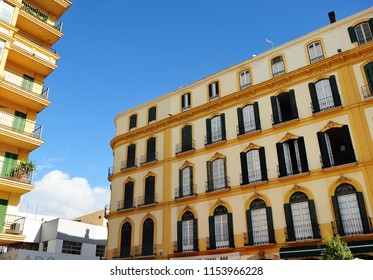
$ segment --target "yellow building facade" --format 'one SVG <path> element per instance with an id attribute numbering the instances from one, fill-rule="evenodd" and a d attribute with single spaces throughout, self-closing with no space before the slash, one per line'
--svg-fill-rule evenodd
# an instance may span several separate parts
<path id="1" fill-rule="evenodd" d="M 108 232 L 107 259 L 266 259 L 321 258 L 317 245 L 328 236 L 339 235 L 346 241 L 355 255 L 366 259 L 373 255 L 372 213 L 373 199 L 373 37 L 373 7 L 354 15 L 335 22 L 331 13 L 329 25 L 184 87 L 119 114 L 115 119 L 116 133 L 111 142 L 114 158 L 113 167 L 109 169 L 108 179 L 111 183 L 111 200 L 106 209 Z"/>
<path id="2" fill-rule="evenodd" d="M 62 30 L 62 23 L 58 20 L 72 4 L 69 0 L 52 0 L 48 1 L 36 0 L 8 0 L 0 2 L 0 246 L 22 241 L 26 237 L 22 235 L 25 217 L 19 216 L 18 211 L 21 195 L 33 190 L 32 177 L 35 166 L 28 154 L 43 144 L 42 135 L 42 125 L 37 123 L 37 114 L 49 106 L 51 102 L 48 98 L 49 90 L 44 83 L 45 78 L 57 68 L 56 62 L 61 58 L 52 47 L 63 35 Z"/>

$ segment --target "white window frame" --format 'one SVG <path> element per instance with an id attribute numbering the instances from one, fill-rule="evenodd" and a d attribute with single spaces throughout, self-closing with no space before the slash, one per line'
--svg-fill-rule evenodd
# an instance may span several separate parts
<path id="1" fill-rule="evenodd" d="M 240 88 L 241 90 L 251 86 L 251 83 L 250 70 L 245 70 L 240 73 Z"/>
<path id="2" fill-rule="evenodd" d="M 255 116 L 254 107 L 253 105 L 248 105 L 243 108 L 242 109 L 243 120 L 244 128 L 245 133 L 251 132 L 256 130 Z"/>
<path id="3" fill-rule="evenodd" d="M 368 22 L 364 22 L 360 24 L 359 24 L 356 26 L 354 28 L 358 44 L 361 45 L 362 45 L 373 40 L 372 31 L 370 28 L 369 24 Z"/>
<path id="4" fill-rule="evenodd" d="M 191 194 L 191 190 L 190 186 L 191 186 L 190 176 L 191 172 L 192 172 L 191 167 L 186 167 L 182 170 L 181 174 L 182 172 L 182 195 L 185 196 L 190 196 Z"/>
<path id="5" fill-rule="evenodd" d="M 210 97 L 210 101 L 212 101 L 218 98 L 219 98 L 219 93 L 217 89 L 218 82 L 215 82 L 210 84 L 209 91 L 211 88 L 211 92 L 209 92 Z"/>
<path id="6" fill-rule="evenodd" d="M 280 56 L 271 60 L 272 71 L 273 77 L 276 77 L 281 75 L 285 73 L 285 67 L 284 60 L 282 56 Z M 274 61 L 276 60 L 279 59 L 279 61 L 275 62 Z"/>
<path id="7" fill-rule="evenodd" d="M 332 90 L 331 87 L 329 79 L 323 79 L 315 83 L 315 87 L 319 105 L 320 109 L 320 111 L 322 111 L 335 107 Z"/>
<path id="8" fill-rule="evenodd" d="M 214 143 L 219 141 L 222 140 L 222 131 L 221 116 L 216 116 L 211 119 L 211 142 Z"/>
<path id="9" fill-rule="evenodd" d="M 302 201 L 304 202 L 292 203 L 291 204 L 291 208 L 294 230 L 294 232 L 296 240 L 302 240 L 309 239 L 313 238 L 313 232 L 311 218 L 310 214 L 308 201 Z"/>
<path id="10" fill-rule="evenodd" d="M 323 59 L 324 58 L 323 53 L 322 46 L 320 41 L 315 41 L 317 42 L 314 42 L 309 45 L 308 46 L 308 52 L 310 60 L 310 64 L 315 63 Z"/>
<path id="11" fill-rule="evenodd" d="M 225 187 L 225 160 L 221 158 L 218 158 L 212 162 L 212 174 L 213 186 L 214 190 L 224 189 Z"/>
<path id="12" fill-rule="evenodd" d="M 194 245 L 193 226 L 193 221 L 191 218 L 190 220 L 186 220 L 182 221 L 182 251 L 185 252 L 189 252 L 194 250 Z"/>
<path id="13" fill-rule="evenodd" d="M 260 162 L 260 157 L 259 150 L 257 149 L 255 150 L 251 150 L 246 153 L 247 165 L 249 183 L 260 182 L 262 179 L 261 167 Z"/>
<path id="14" fill-rule="evenodd" d="M 343 230 L 346 235 L 363 234 L 364 232 L 363 224 L 362 223 L 360 211 L 357 199 L 356 193 L 352 193 L 354 194 L 340 195 L 337 196 L 340 213 L 343 227 Z"/>
<path id="15" fill-rule="evenodd" d="M 267 217 L 266 208 L 258 208 L 260 209 L 255 209 L 251 210 L 252 229 L 253 231 L 253 239 L 254 245 L 264 244 L 268 244 L 269 242 L 268 224 Z"/>
<path id="16" fill-rule="evenodd" d="M 187 94 L 182 95 L 182 98 L 184 102 L 184 107 L 182 109 L 183 112 L 189 110 L 191 106 L 190 99 L 190 93 L 185 93 Z"/>
<path id="17" fill-rule="evenodd" d="M 224 248 L 229 247 L 229 240 L 228 221 L 228 217 L 227 213 L 222 215 L 218 215 L 214 216 L 215 237 L 215 240 L 216 248 Z"/>

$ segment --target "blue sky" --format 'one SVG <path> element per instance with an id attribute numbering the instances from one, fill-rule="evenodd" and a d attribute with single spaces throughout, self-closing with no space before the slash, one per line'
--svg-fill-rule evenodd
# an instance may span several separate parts
<path id="1" fill-rule="evenodd" d="M 38 163 L 34 179 L 35 190 L 23 196 L 20 210 L 70 218 L 101 209 L 108 203 L 110 194 L 107 170 L 113 163 L 110 141 L 115 134 L 114 117 L 121 112 L 143 103 L 250 58 L 254 54 L 262 53 L 272 48 L 264 39 L 273 40 L 275 47 L 329 24 L 328 12 L 335 11 L 337 21 L 372 6 L 371 0 L 316 0 L 309 2 L 298 1 L 200 0 L 179 1 L 175 0 L 147 0 L 141 1 L 109 0 L 100 4 L 96 1 L 76 0 L 62 18 L 64 35 L 54 46 L 61 58 L 57 64 L 59 68 L 46 79 L 45 85 L 49 87 L 52 104 L 38 115 L 37 123 L 44 126 L 42 138 L 45 142 L 43 146 L 30 154 L 30 158 Z"/>

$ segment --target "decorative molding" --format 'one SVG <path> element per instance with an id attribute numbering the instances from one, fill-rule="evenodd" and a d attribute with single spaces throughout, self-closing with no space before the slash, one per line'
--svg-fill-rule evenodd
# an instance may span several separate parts
<path id="1" fill-rule="evenodd" d="M 342 124 L 336 123 L 333 121 L 329 121 L 327 125 L 320 131 L 323 132 L 324 132 L 330 129 L 335 128 L 340 128 L 344 125 Z"/>
<path id="2" fill-rule="evenodd" d="M 208 161 L 212 162 L 217 159 L 225 159 L 225 156 L 221 154 L 219 152 L 215 153 L 215 155 Z"/>
<path id="3" fill-rule="evenodd" d="M 294 193 L 295 192 L 298 192 L 302 190 L 302 187 L 296 184 L 295 184 L 293 188 Z"/>
<path id="4" fill-rule="evenodd" d="M 245 153 L 251 150 L 253 150 L 261 148 L 261 146 L 259 146 L 251 142 L 244 150 Z"/>
<path id="5" fill-rule="evenodd" d="M 181 170 L 187 167 L 192 166 L 192 164 L 188 161 L 186 160 L 182 166 L 180 167 L 180 171 Z"/>
<path id="6" fill-rule="evenodd" d="M 342 184 L 349 182 L 350 182 L 350 179 L 342 175 L 338 180 L 339 183 Z"/>

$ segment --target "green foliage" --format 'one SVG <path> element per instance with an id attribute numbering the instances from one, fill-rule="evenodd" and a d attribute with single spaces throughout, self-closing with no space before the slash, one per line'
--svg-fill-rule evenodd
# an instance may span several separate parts
<path id="1" fill-rule="evenodd" d="M 339 235 L 338 234 L 335 238 L 328 236 L 325 241 L 325 247 L 323 246 L 318 246 L 322 253 L 323 259 L 324 260 L 350 260 L 354 259 L 354 258 L 350 250 L 345 242 L 340 239 Z"/>

